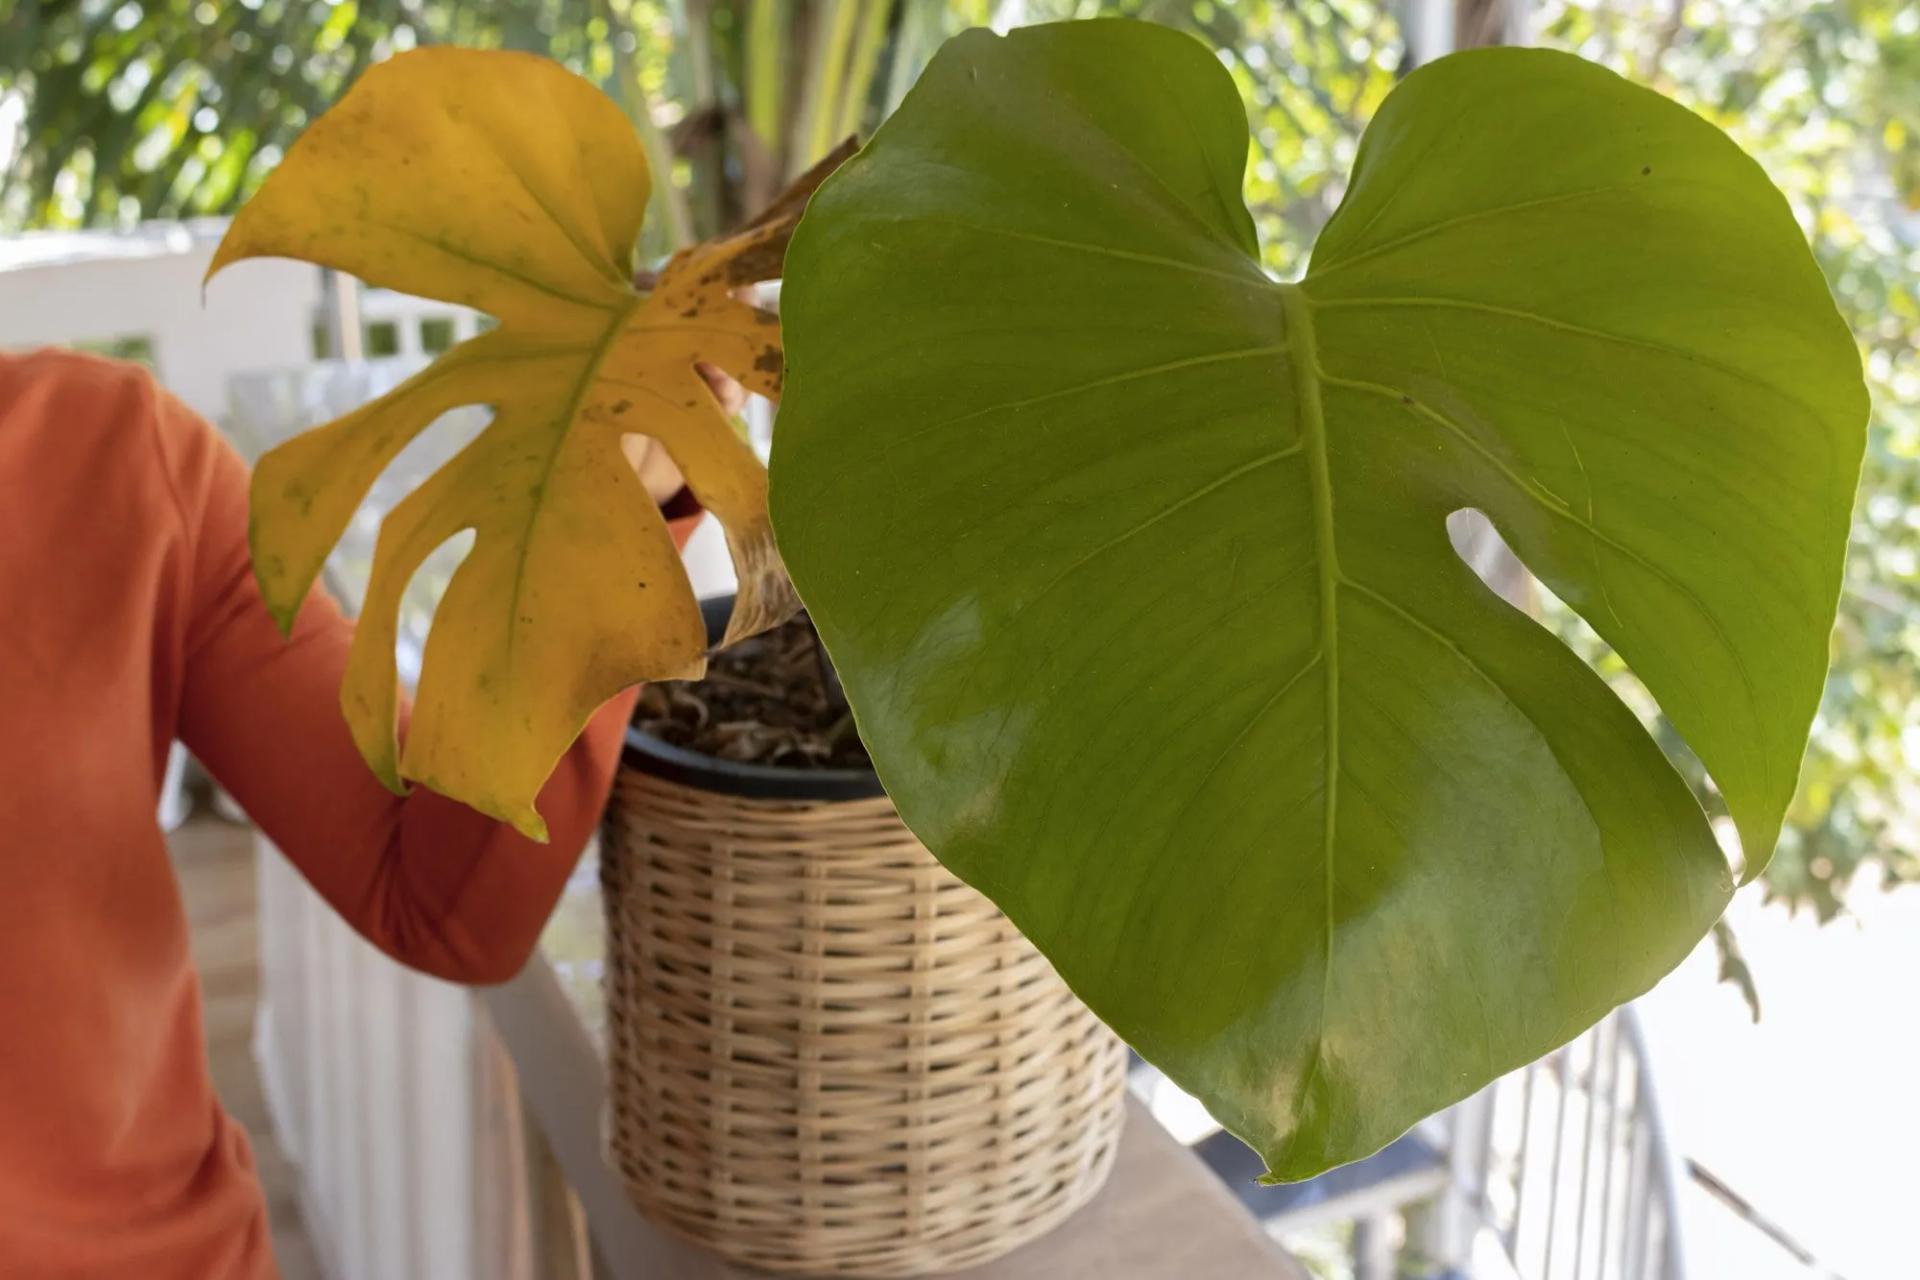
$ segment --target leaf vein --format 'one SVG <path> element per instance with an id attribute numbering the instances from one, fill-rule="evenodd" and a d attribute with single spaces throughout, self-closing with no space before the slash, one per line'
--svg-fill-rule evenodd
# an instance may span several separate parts
<path id="1" fill-rule="evenodd" d="M 1239 465 L 1099 544 L 1079 557 L 1050 579 L 1008 618 L 1008 624 L 1018 620 L 1024 613 L 1063 581 L 1114 548 L 1128 541 L 1194 503 L 1245 475 L 1301 453 L 1301 445 L 1297 443 Z"/>
<path id="2" fill-rule="evenodd" d="M 555 211 L 537 185 L 528 179 L 515 159 L 502 149 L 496 148 L 492 153 L 505 171 L 585 261 L 609 279 L 624 284 L 624 277 L 600 250 L 585 243 L 576 233 L 573 227 Z M 575 171 L 585 183 L 585 176 L 578 168 L 578 151 L 575 147 Z"/>
<path id="3" fill-rule="evenodd" d="M 1406 296 L 1369 296 L 1313 300 L 1316 309 L 1348 308 L 1359 309 L 1428 308 L 1488 314 L 1534 324 L 1587 339 L 1660 354 L 1715 371 L 1779 398 L 1817 421 L 1824 421 L 1814 407 L 1796 394 L 1747 369 L 1671 343 L 1598 329 L 1519 308 L 1461 298 Z"/>
<path id="4" fill-rule="evenodd" d="M 1625 183 L 1588 188 L 1520 201 L 1491 208 L 1471 211 L 1422 226 L 1364 250 L 1352 257 L 1337 259 L 1324 268 L 1310 270 L 1304 283 L 1311 285 L 1337 272 L 1392 252 L 1405 246 L 1457 227 L 1532 209 L 1573 202 L 1601 195 L 1643 189 L 1645 184 Z M 1361 236 L 1372 225 L 1371 220 L 1367 227 L 1362 227 Z M 1383 202 L 1381 213 L 1387 207 Z"/>
<path id="5" fill-rule="evenodd" d="M 918 428 L 911 432 L 891 438 L 885 447 L 888 455 L 899 447 L 938 431 L 996 413 L 1022 408 L 1103 388 L 1205 365 L 1280 353 L 1287 349 L 1284 343 L 1208 354 L 1171 361 L 1128 372 L 1106 376 L 1056 390 L 985 406 L 948 419 Z"/>
<path id="6" fill-rule="evenodd" d="M 918 217 L 912 221 L 945 226 L 1047 246 L 1097 255 L 1214 278 L 1240 285 L 1268 289 L 1277 288 L 1276 282 L 1261 276 L 1223 270 L 1160 255 L 1047 236 L 1039 234 L 946 218 Z M 1248 268 L 1258 271 L 1249 259 Z"/>
<path id="7" fill-rule="evenodd" d="M 441 238 L 403 226 L 363 216 L 363 220 L 370 225 L 425 245 L 449 256 L 515 281 L 550 297 L 586 308 L 603 312 L 615 309 L 615 304 L 609 300 L 594 300 L 579 297 L 499 263 L 458 248 Z"/>

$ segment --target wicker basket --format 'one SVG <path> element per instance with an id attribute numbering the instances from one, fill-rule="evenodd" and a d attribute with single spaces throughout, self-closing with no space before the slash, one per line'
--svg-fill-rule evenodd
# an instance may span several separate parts
<path id="1" fill-rule="evenodd" d="M 609 810 L 602 855 L 608 925 L 610 1151 L 633 1199 L 656 1222 L 731 1261 L 778 1272 L 850 1278 L 919 1276 L 985 1262 L 1051 1229 L 1099 1190 L 1111 1166 L 1123 1113 L 1125 1050 L 993 905 L 945 871 L 907 831 L 884 796 L 835 800 L 754 798 L 694 786 L 623 766 Z"/>

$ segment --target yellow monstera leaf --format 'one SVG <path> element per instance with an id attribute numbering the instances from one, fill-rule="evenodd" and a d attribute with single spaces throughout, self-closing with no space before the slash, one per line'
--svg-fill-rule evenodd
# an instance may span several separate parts
<path id="1" fill-rule="evenodd" d="M 706 646 L 700 614 L 665 521 L 622 454 L 622 436 L 645 435 L 669 451 L 699 501 L 722 522 L 741 584 L 728 641 L 776 624 L 798 608 L 767 523 L 765 470 L 722 411 L 695 365 L 708 362 L 764 395 L 778 395 L 782 364 L 777 318 L 732 296 L 736 288 L 775 276 L 805 195 L 786 199 L 744 232 L 680 252 L 641 290 L 629 261 L 651 189 L 643 148 L 625 116 L 601 91 L 548 60 L 516 53 L 435 48 L 407 53 L 373 68 L 306 132 L 228 230 L 208 274 L 245 258 L 276 256 L 309 260 L 387 287 L 477 308 L 499 321 L 382 398 L 267 453 L 252 480 L 252 556 L 264 599 L 284 631 L 369 487 L 399 451 L 445 410 L 473 403 L 493 406 L 489 427 L 386 516 L 341 698 L 359 750 L 390 788 L 415 779 L 544 840 L 534 799 L 553 767 L 599 704 L 636 681 L 700 675 Z M 452 535 L 471 528 L 477 537 L 436 611 L 404 751 L 396 741 L 395 635 L 400 594 L 423 559 Z"/>

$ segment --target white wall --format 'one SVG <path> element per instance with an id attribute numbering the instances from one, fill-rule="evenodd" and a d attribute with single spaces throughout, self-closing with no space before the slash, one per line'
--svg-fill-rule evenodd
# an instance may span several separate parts
<path id="1" fill-rule="evenodd" d="M 203 303 L 201 282 L 223 226 L 202 224 L 146 228 L 127 233 L 37 233 L 0 243 L 0 348 L 16 349 L 143 337 L 151 340 L 158 379 L 202 415 L 219 422 L 227 415 L 227 382 L 234 373 L 305 365 L 313 359 L 312 329 L 321 298 L 319 270 L 309 265 L 276 260 L 239 263 L 208 285 Z"/>

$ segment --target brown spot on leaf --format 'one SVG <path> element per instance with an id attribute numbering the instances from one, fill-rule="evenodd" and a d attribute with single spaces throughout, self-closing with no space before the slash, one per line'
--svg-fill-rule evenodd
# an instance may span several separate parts
<path id="1" fill-rule="evenodd" d="M 781 275 L 786 244 L 785 236 L 746 247 L 726 262 L 726 276 L 730 285 L 739 286 L 774 278 Z"/>

